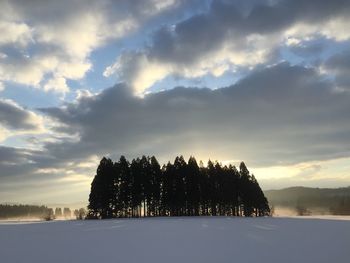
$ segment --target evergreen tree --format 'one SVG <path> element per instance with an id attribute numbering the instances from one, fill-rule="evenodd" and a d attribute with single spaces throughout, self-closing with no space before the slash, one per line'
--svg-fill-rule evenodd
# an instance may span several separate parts
<path id="1" fill-rule="evenodd" d="M 132 180 L 131 198 L 131 202 L 132 216 L 135 217 L 140 217 L 141 215 L 141 210 L 143 198 L 142 181 L 142 168 L 141 161 L 139 158 L 132 160 L 131 164 L 130 169 Z"/>
<path id="2" fill-rule="evenodd" d="M 63 214 L 65 218 L 70 218 L 71 216 L 71 210 L 69 208 L 65 207 L 63 211 Z"/>
<path id="3" fill-rule="evenodd" d="M 97 171 L 91 185 L 91 190 L 89 198 L 89 216 L 93 218 L 111 218 L 113 215 L 112 202 L 114 198 L 113 192 L 114 186 L 113 176 L 114 172 L 113 162 L 109 159 L 103 157 L 97 169 Z"/>
<path id="4" fill-rule="evenodd" d="M 181 157 L 176 157 L 174 162 L 175 182 L 175 187 L 173 195 L 174 195 L 175 209 L 175 214 L 176 216 L 185 215 L 184 210 L 186 210 L 186 202 L 185 181 L 185 173 L 187 164 L 186 163 L 182 155 Z"/>
<path id="5" fill-rule="evenodd" d="M 151 199 L 152 194 L 151 191 L 151 170 L 150 165 L 149 158 L 145 156 L 142 156 L 141 161 L 141 168 L 142 166 L 141 174 L 142 194 L 143 192 L 142 198 L 143 196 L 143 216 L 148 216 L 150 215 L 149 206 Z"/>
<path id="6" fill-rule="evenodd" d="M 162 172 L 161 187 L 162 185 L 161 192 L 161 215 L 164 216 L 170 215 L 171 217 L 173 214 L 173 206 L 172 202 L 173 198 L 173 167 L 172 165 L 169 161 L 168 164 L 162 168 Z"/>
<path id="7" fill-rule="evenodd" d="M 22 204 L 16 205 L 4 204 L 0 204 L 0 219 L 18 218 L 22 217 L 35 218 L 43 218 L 47 216 L 49 208 L 45 206 L 27 205 L 20 205 Z"/>
<path id="8" fill-rule="evenodd" d="M 251 175 L 243 161 L 240 165 L 238 171 L 233 165 L 223 166 L 217 162 L 208 161 L 208 166 L 204 167 L 202 162 L 198 165 L 196 159 L 191 156 L 187 163 L 182 156 L 176 157 L 173 164 L 169 163 L 161 168 L 155 156 L 133 159 L 130 164 L 123 155 L 115 164 L 109 159 L 104 157 L 101 161 L 91 185 L 87 218 L 135 217 L 146 216 L 196 216 L 200 215 L 241 216 L 265 216 L 270 214 L 268 202 L 261 189 L 254 175 Z M 57 210 L 56 215 L 63 213 Z M 80 211 L 75 211 L 76 215 Z"/>
<path id="9" fill-rule="evenodd" d="M 128 217 L 130 216 L 131 208 L 131 186 L 132 180 L 131 180 L 129 163 L 124 156 L 121 156 L 118 164 L 118 168 L 120 180 L 119 199 L 120 212 L 120 216 L 124 217 Z"/>
<path id="10" fill-rule="evenodd" d="M 57 207 L 55 209 L 55 217 L 58 218 L 62 217 L 62 209 Z"/>
<path id="11" fill-rule="evenodd" d="M 250 181 L 251 179 L 250 173 L 246 166 L 244 162 L 241 162 L 240 165 L 240 187 L 241 207 L 241 216 L 243 211 L 244 216 L 251 216 L 253 211 L 252 206 L 252 195 L 250 191 L 251 187 Z"/>
<path id="12" fill-rule="evenodd" d="M 161 177 L 162 179 L 161 172 L 162 174 L 161 169 L 159 164 L 155 156 L 150 157 L 150 164 L 151 182 L 150 187 L 151 185 L 150 203 L 151 207 L 150 206 L 151 215 L 154 216 L 159 216 L 160 214 L 160 210 L 161 190 Z"/>
<path id="13" fill-rule="evenodd" d="M 188 161 L 187 170 L 186 174 L 187 178 L 186 183 L 187 181 L 186 187 L 187 199 L 189 207 L 189 215 L 193 216 L 193 215 L 197 216 L 199 215 L 200 207 L 200 173 L 199 167 L 195 158 L 191 156 Z"/>

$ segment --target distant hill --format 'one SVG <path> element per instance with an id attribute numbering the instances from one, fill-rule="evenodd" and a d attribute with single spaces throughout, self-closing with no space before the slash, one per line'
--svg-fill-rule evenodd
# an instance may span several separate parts
<path id="1" fill-rule="evenodd" d="M 346 215 L 350 215 L 350 187 L 338 188 L 320 188 L 296 187 L 284 188 L 286 189 L 264 191 L 265 196 L 267 197 L 270 205 L 277 207 L 284 207 L 295 210 L 299 214 L 320 213 L 325 214 Z"/>

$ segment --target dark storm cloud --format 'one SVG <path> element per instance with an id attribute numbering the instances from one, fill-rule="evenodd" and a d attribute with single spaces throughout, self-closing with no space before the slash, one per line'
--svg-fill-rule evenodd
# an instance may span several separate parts
<path id="1" fill-rule="evenodd" d="M 335 80 L 339 88 L 350 91 L 350 50 L 348 50 L 334 55 L 327 60 L 324 64 L 325 69 L 335 76 Z"/>
<path id="2" fill-rule="evenodd" d="M 4 3 L 3 8 L 15 9 L 19 13 L 32 21 L 42 23 L 57 23 L 64 22 L 64 20 L 78 17 L 86 11 L 90 12 L 99 11 L 102 9 L 105 11 L 106 18 L 111 23 L 122 17 L 132 17 L 143 22 L 146 17 L 151 17 L 158 12 L 161 11 L 165 13 L 160 15 L 175 16 L 174 12 L 185 9 L 190 10 L 193 8 L 200 8 L 200 5 L 203 5 L 204 1 L 198 0 L 176 0 L 168 6 L 166 2 L 162 4 L 163 0 L 102 0 L 98 1 L 94 0 L 62 0 L 58 1 L 36 0 L 11 0 L 10 4 Z"/>
<path id="3" fill-rule="evenodd" d="M 29 149 L 0 146 L 0 177 L 15 177 L 19 176 L 23 179 L 24 175 L 30 174 L 35 171 L 32 158 L 37 154 L 35 151 L 27 150 Z"/>
<path id="4" fill-rule="evenodd" d="M 83 158 L 92 154 L 126 154 L 133 157 L 142 154 L 155 154 L 165 161 L 177 154 L 193 154 L 206 158 L 211 157 L 223 160 L 234 159 L 242 159 L 258 165 L 287 164 L 313 160 L 329 159 L 349 156 L 350 148 L 347 142 L 350 138 L 350 94 L 333 93 L 332 83 L 325 81 L 312 69 L 282 63 L 275 66 L 255 71 L 235 85 L 215 90 L 179 87 L 171 90 L 147 95 L 143 98 L 133 96 L 129 88 L 121 84 L 106 90 L 97 96 L 81 98 L 79 102 L 67 104 L 60 108 L 48 108 L 40 110 L 56 119 L 73 132 L 79 132 L 80 139 L 77 143 L 67 142 L 46 144 L 46 150 L 58 159 Z"/>
<path id="5" fill-rule="evenodd" d="M 56 159 L 50 152 L 43 150 L 36 150 L 24 148 L 0 146 L 0 178 L 12 182 L 19 182 L 23 180 L 26 182 L 33 181 L 34 183 L 39 181 L 52 180 L 64 177 L 66 170 L 73 170 L 77 173 L 86 173 L 86 168 L 82 167 L 75 167 L 71 160 L 69 160 L 69 164 L 66 159 Z"/>
<path id="6" fill-rule="evenodd" d="M 36 129 L 39 127 L 39 123 L 37 118 L 35 114 L 27 110 L 22 108 L 12 101 L 8 100 L 4 100 L 0 99 L 0 123 L 8 128 L 12 129 L 21 130 L 31 130 Z"/>
<path id="7" fill-rule="evenodd" d="M 11 164 L 12 163 L 16 163 L 21 164 L 27 160 L 26 155 L 27 157 L 29 153 L 27 151 L 23 151 L 23 150 L 11 147 L 0 146 L 0 163 L 7 163 Z"/>
<path id="8" fill-rule="evenodd" d="M 342 73 L 349 73 L 350 71 L 350 50 L 335 55 L 331 57 L 327 60 L 325 64 L 327 68 L 332 69 L 334 69 Z"/>

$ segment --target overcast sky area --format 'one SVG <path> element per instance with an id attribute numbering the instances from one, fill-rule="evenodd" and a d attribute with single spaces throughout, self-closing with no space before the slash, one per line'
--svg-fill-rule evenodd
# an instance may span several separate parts
<path id="1" fill-rule="evenodd" d="M 124 155 L 129 159 L 143 155 L 155 155 L 162 164 L 181 154 L 188 158 L 191 154 L 205 162 L 209 159 L 237 165 L 243 160 L 265 190 L 292 186 L 339 187 L 350 186 L 350 0 L 213 0 L 8 0 L 0 0 L 0 202 L 63 203 L 87 202 L 90 185 L 100 159 L 105 155 L 115 160 Z"/>

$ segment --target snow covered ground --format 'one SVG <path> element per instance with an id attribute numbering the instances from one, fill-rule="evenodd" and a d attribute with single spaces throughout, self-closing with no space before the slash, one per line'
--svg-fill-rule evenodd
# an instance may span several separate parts
<path id="1" fill-rule="evenodd" d="M 350 221 L 345 218 L 320 219 L 312 218 L 239 218 L 217 217 L 204 217 L 194 218 L 181 218 L 118 219 L 114 220 L 92 221 L 21 222 L 12 222 L 0 223 L 0 263 L 24 262 L 35 263 L 71 263 L 108 262 L 125 263 L 190 262 L 209 262 L 214 263 L 225 262 L 284 262 L 313 262 L 317 263 L 342 262 L 350 262 Z"/>

